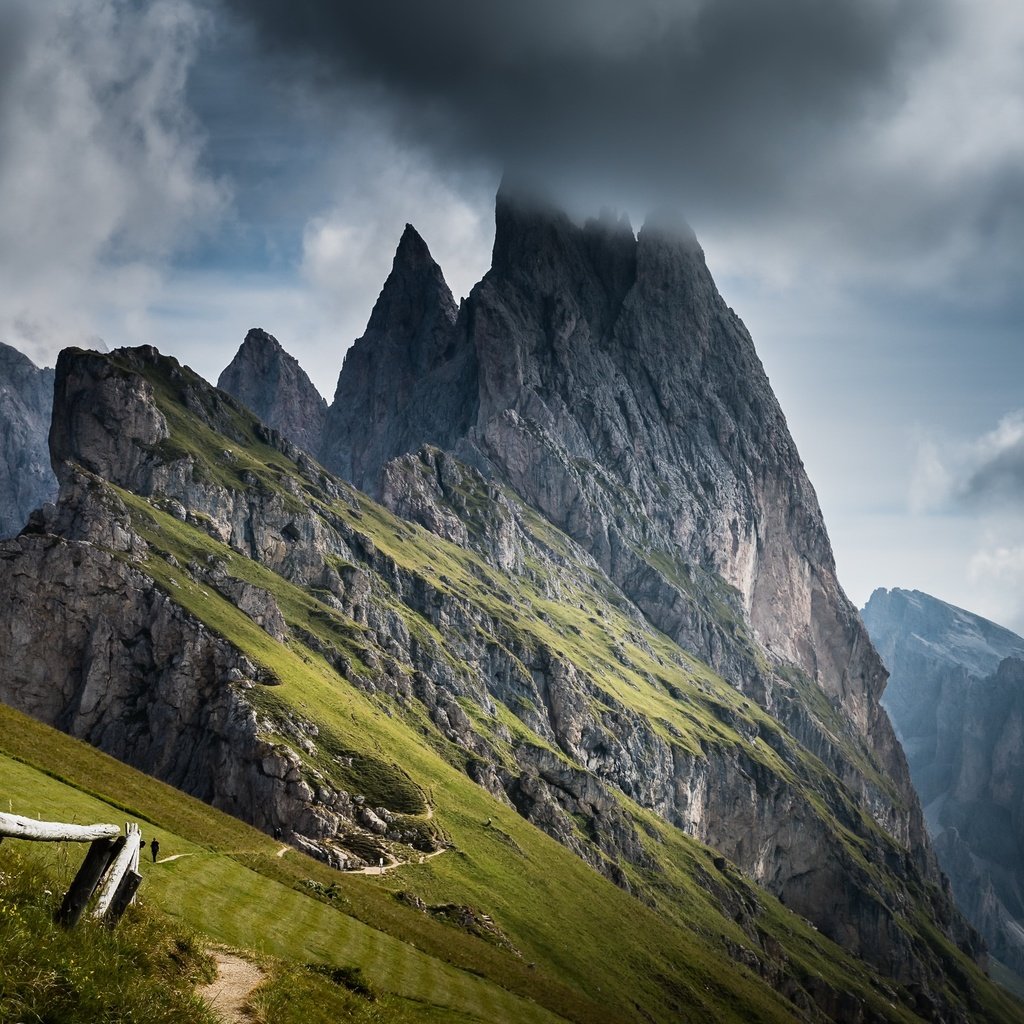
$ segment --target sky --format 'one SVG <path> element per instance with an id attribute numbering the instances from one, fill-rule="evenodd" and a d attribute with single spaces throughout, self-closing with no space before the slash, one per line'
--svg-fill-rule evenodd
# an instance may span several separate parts
<path id="1" fill-rule="evenodd" d="M 346 347 L 361 334 L 406 221 L 417 226 L 459 297 L 488 269 L 496 188 L 504 171 L 524 172 L 579 218 L 613 207 L 640 224 L 648 210 L 670 205 L 694 226 L 721 292 L 752 333 L 824 509 L 842 584 L 860 606 L 876 586 L 916 588 L 1024 631 L 1024 10 L 1018 0 L 704 0 L 432 0 L 288 0 L 0 0 L 0 339 L 51 366 L 60 347 L 154 344 L 215 381 L 251 326 L 263 326 L 297 357 L 330 401 Z"/>

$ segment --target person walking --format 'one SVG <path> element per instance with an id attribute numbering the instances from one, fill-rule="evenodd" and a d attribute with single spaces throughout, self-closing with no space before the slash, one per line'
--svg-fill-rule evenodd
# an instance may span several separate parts
<path id="1" fill-rule="evenodd" d="M 159 840 L 154 837 L 150 843 L 153 863 L 156 863 L 160 845 Z"/>

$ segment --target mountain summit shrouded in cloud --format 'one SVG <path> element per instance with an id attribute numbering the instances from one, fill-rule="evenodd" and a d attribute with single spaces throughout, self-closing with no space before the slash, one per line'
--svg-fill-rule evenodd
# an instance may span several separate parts
<path id="1" fill-rule="evenodd" d="M 928 270 L 932 259 L 956 260 L 971 241 L 990 247 L 1020 222 L 1018 147 L 1004 129 L 1009 81 L 1022 82 L 999 57 L 998 40 L 1021 30 L 1002 6 L 904 0 L 868 4 L 847 0 L 823 6 L 795 0 L 750 5 L 734 0 L 646 0 L 626 6 L 605 2 L 469 4 L 451 0 L 425 6 L 403 0 L 371 5 L 304 0 L 284 7 L 269 0 L 225 0 L 272 53 L 290 53 L 317 93 L 337 92 L 378 109 L 400 137 L 430 153 L 442 168 L 459 170 L 472 163 L 524 167 L 570 194 L 610 188 L 634 201 L 670 200 L 733 225 L 751 217 L 772 230 L 771 244 L 783 249 L 834 230 L 833 247 L 871 257 L 891 273 L 912 251 L 918 259 L 899 270 L 909 278 Z M 790 234 L 779 246 L 778 228 Z"/>

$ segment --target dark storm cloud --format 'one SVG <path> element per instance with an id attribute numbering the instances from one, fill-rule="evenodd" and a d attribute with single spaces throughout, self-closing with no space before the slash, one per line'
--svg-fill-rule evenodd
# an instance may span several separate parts
<path id="1" fill-rule="evenodd" d="M 0 9 L 0 118 L 3 118 L 4 109 L 11 100 L 12 92 L 11 86 L 19 66 L 24 59 L 27 39 L 32 28 L 32 15 L 26 7 L 11 3 Z M 0 145 L 9 141 L 4 138 L 5 133 L 0 128 Z M 3 145 L 0 152 L 8 147 Z"/>
<path id="2" fill-rule="evenodd" d="M 372 3 L 296 0 L 284 6 L 274 0 L 223 0 L 256 28 L 266 45 L 308 59 L 319 81 L 359 86 L 380 97 L 411 138 L 456 161 L 474 157 L 553 175 L 611 177 L 636 187 L 687 194 L 688 201 L 743 198 L 755 204 L 786 185 L 793 168 L 827 147 L 844 124 L 869 112 L 900 87 L 903 68 L 942 35 L 942 5 L 921 0 L 782 0 L 752 4 L 744 0 L 577 0 L 482 3 L 477 0 L 382 0 Z"/>

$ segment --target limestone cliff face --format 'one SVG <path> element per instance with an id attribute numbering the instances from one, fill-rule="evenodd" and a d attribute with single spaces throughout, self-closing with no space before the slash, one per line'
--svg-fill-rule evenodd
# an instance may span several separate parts
<path id="1" fill-rule="evenodd" d="M 92 502 L 90 541 L 32 533 L 0 546 L 0 567 L 4 575 L 0 637 L 5 670 L 0 678 L 0 699 L 66 731 L 232 813 L 264 826 L 287 824 L 287 794 L 274 792 L 276 780 L 261 769 L 263 759 L 275 759 L 273 746 L 260 742 L 257 714 L 243 698 L 239 684 L 252 686 L 259 671 L 225 641 L 196 622 L 117 552 L 139 553 L 144 546 L 131 534 L 124 509 L 94 494 L 85 503 Z M 11 604 L 34 609 L 31 615 L 19 616 Z M 69 531 L 80 534 L 85 504 L 78 504 L 79 528 Z M 90 487 L 84 478 L 77 485 L 84 499 Z M 302 809 L 300 802 L 292 799 L 292 813 Z"/>
<path id="2" fill-rule="evenodd" d="M 418 343 L 415 332 L 389 322 L 382 304 L 375 312 L 372 327 L 346 357 L 337 394 L 443 394 L 441 401 L 408 401 L 388 414 L 344 416 L 337 399 L 320 457 L 378 495 L 386 459 L 424 443 L 438 444 L 508 486 L 579 543 L 654 625 L 721 672 L 820 753 L 894 835 L 916 850 L 928 850 L 902 752 L 878 703 L 886 673 L 840 584 L 818 503 L 748 333 L 718 293 L 693 234 L 681 224 L 650 222 L 635 237 L 628 224 L 607 219 L 578 227 L 561 214 L 506 190 L 498 197 L 493 265 L 435 346 Z M 896 797 L 851 766 L 842 746 L 864 747 L 896 784 Z M 404 288 L 401 324 L 435 323 L 436 287 L 417 305 L 417 290 Z M 793 685 L 794 672 L 823 693 L 841 725 L 823 722 Z M 362 452 L 358 471 L 342 452 Z"/>
<path id="3" fill-rule="evenodd" d="M 30 512 L 56 496 L 56 482 L 50 467 L 47 441 L 53 393 L 53 369 L 37 369 L 27 357 L 9 346 L 0 344 L 0 538 L 13 536 L 26 524 Z"/>
<path id="4" fill-rule="evenodd" d="M 907 754 L 915 785 L 920 793 L 941 865 L 950 878 L 958 903 L 986 938 L 994 954 L 1017 971 L 1024 972 L 1024 640 L 1007 629 L 917 591 L 877 589 L 861 614 L 891 673 L 885 702 Z"/>
<path id="5" fill-rule="evenodd" d="M 263 421 L 304 450 L 314 453 L 318 450 L 328 406 L 295 358 L 286 352 L 275 338 L 258 327 L 249 331 L 235 356 L 218 378 L 218 387 L 232 395 L 250 409 Z"/>

